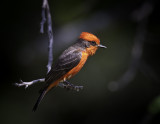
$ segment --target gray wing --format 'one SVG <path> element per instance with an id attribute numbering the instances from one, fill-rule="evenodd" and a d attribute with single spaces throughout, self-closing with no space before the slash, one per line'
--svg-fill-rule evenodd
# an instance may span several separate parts
<path id="1" fill-rule="evenodd" d="M 46 84 L 50 85 L 48 84 L 52 83 L 57 80 L 63 76 L 72 69 L 77 66 L 80 61 L 82 56 L 81 52 L 77 51 L 78 50 L 72 47 L 71 47 L 69 48 L 62 53 L 55 65 L 55 66 L 52 67 L 50 71 L 47 75 L 45 79 Z"/>

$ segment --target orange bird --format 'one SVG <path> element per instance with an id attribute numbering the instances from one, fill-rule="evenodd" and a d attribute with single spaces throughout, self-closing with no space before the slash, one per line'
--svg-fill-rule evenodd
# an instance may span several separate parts
<path id="1" fill-rule="evenodd" d="M 46 76 L 45 79 L 45 83 L 46 83 L 44 87 L 40 92 L 40 96 L 39 96 L 37 101 L 33 108 L 33 111 L 37 111 L 36 110 L 40 102 L 43 98 L 46 93 L 61 82 L 65 82 L 79 72 L 85 63 L 89 56 L 93 56 L 98 48 L 98 47 L 105 48 L 107 48 L 106 47 L 100 44 L 100 40 L 94 35 L 90 33 L 86 32 L 82 32 L 79 38 L 75 44 L 71 46 L 62 53 L 59 57 L 57 61 Z"/>

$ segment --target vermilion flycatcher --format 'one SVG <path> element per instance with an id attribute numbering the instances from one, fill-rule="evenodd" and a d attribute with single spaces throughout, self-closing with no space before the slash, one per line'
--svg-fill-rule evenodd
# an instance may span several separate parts
<path id="1" fill-rule="evenodd" d="M 100 44 L 100 40 L 94 35 L 90 33 L 86 32 L 82 32 L 79 38 L 75 44 L 71 46 L 62 53 L 58 59 L 55 65 L 53 66 L 52 67 L 48 74 L 46 75 L 45 82 L 46 83 L 44 87 L 41 91 L 37 101 L 34 107 L 33 106 L 33 110 L 34 112 L 37 108 L 40 102 L 43 98 L 46 93 L 54 87 L 58 85 L 60 82 L 64 82 L 72 77 L 79 72 L 85 63 L 89 56 L 94 55 L 99 46 L 100 47 L 102 48 L 106 48 L 106 47 Z"/>

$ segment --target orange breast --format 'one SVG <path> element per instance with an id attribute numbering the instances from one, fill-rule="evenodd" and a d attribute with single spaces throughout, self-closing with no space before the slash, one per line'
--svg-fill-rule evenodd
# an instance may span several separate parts
<path id="1" fill-rule="evenodd" d="M 50 84 L 48 88 L 47 87 L 47 92 L 55 86 L 56 86 L 60 83 L 58 82 L 64 81 L 71 78 L 72 77 L 79 72 L 85 63 L 88 57 L 88 53 L 84 51 L 83 53 L 82 51 L 82 56 L 80 61 L 78 65 L 72 69 L 66 74 L 61 78 L 55 81 L 54 83 Z"/>
<path id="2" fill-rule="evenodd" d="M 71 70 L 65 75 L 64 76 L 63 80 L 64 79 L 69 79 L 79 72 L 85 63 L 88 57 L 88 53 L 84 52 L 82 52 L 82 56 L 80 61 L 78 65 Z"/>

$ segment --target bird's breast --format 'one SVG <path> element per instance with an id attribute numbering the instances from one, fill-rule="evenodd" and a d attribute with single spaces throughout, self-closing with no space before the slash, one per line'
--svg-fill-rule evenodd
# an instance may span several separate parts
<path id="1" fill-rule="evenodd" d="M 82 52 L 82 56 L 80 61 L 79 64 L 72 69 L 65 75 L 64 76 L 63 80 L 69 79 L 79 72 L 81 70 L 85 63 L 88 57 L 88 53 L 84 52 Z"/>

